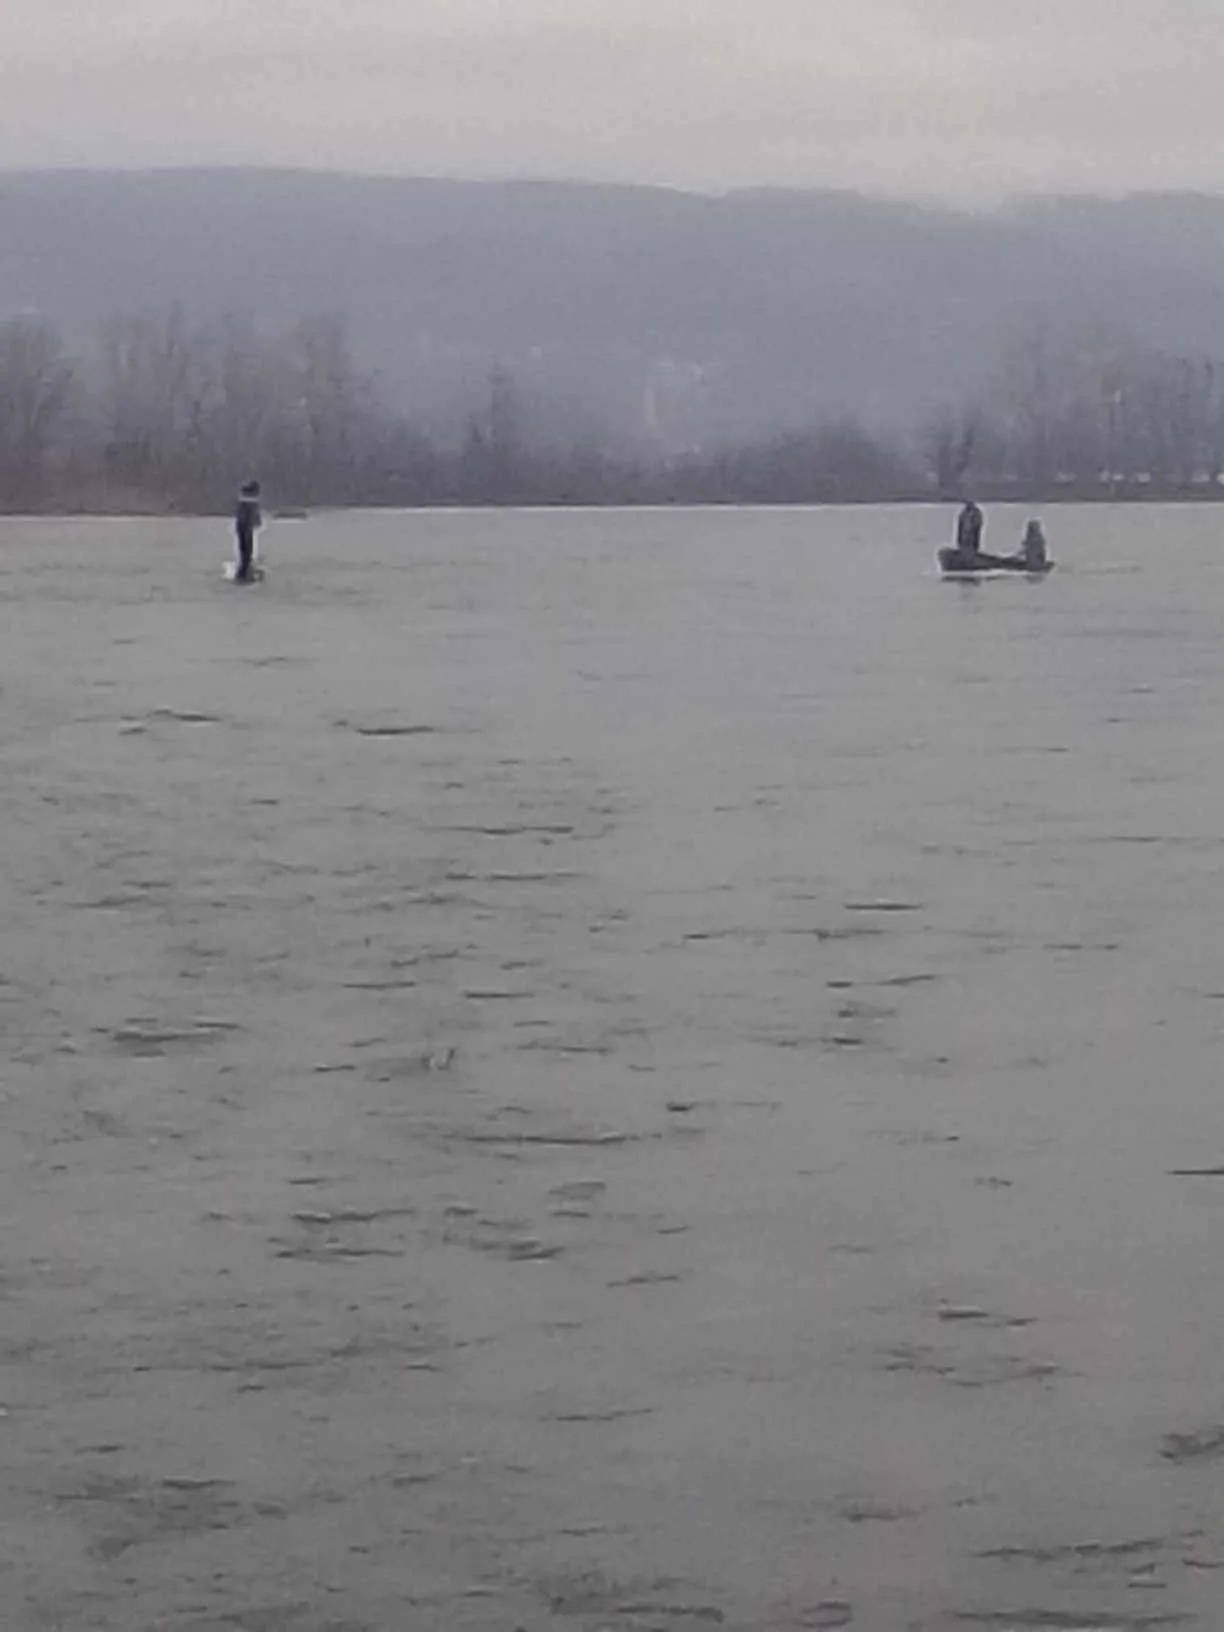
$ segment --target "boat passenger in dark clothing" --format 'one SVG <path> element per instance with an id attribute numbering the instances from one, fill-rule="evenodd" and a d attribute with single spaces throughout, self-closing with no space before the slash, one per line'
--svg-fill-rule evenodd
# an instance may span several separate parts
<path id="1" fill-rule="evenodd" d="M 1022 545 L 1022 553 L 1026 569 L 1030 571 L 1043 571 L 1048 563 L 1048 553 L 1046 539 L 1040 522 L 1034 519 L 1028 522 Z"/>
<path id="2" fill-rule="evenodd" d="M 970 500 L 965 503 L 958 517 L 956 529 L 956 550 L 959 555 L 971 558 L 981 554 L 981 539 L 984 526 L 984 517 L 980 508 L 974 501 Z"/>
<path id="3" fill-rule="evenodd" d="M 260 483 L 256 481 L 248 481 L 241 489 L 235 512 L 235 527 L 239 559 L 234 580 L 247 583 L 252 580 L 255 537 L 262 524 Z"/>

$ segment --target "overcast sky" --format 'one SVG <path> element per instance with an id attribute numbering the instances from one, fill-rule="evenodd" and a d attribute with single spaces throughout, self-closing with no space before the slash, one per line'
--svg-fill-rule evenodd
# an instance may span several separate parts
<path id="1" fill-rule="evenodd" d="M 965 200 L 1044 189 L 1224 188 L 1224 0 L 0 0 L 0 167 L 277 164 L 414 174 L 560 176 L 657 182 L 714 189 L 747 184 L 828 185 Z"/>

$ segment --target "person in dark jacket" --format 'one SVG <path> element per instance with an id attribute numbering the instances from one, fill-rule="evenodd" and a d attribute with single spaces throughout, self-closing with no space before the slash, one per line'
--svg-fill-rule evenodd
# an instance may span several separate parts
<path id="1" fill-rule="evenodd" d="M 250 582 L 254 576 L 253 567 L 256 534 L 262 525 L 260 482 L 252 480 L 245 483 L 241 488 L 235 512 L 235 528 L 238 552 L 238 565 L 235 574 L 235 582 Z"/>
<path id="2" fill-rule="evenodd" d="M 1041 522 L 1034 519 L 1029 521 L 1022 545 L 1022 553 L 1026 569 L 1032 572 L 1043 571 L 1048 563 L 1048 549 Z"/>
<path id="3" fill-rule="evenodd" d="M 984 527 L 984 516 L 979 506 L 972 500 L 967 500 L 957 518 L 956 533 L 956 550 L 959 555 L 971 558 L 981 554 L 981 540 Z"/>

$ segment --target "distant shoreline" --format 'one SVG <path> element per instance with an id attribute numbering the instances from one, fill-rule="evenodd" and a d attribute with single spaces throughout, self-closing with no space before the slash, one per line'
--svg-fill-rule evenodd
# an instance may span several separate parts
<path id="1" fill-rule="evenodd" d="M 414 504 L 362 503 L 322 505 L 309 509 L 286 506 L 285 513 L 271 513 L 268 521 L 284 525 L 301 523 L 334 513 L 461 513 L 555 511 L 608 512 L 678 510 L 820 510 L 890 508 L 953 509 L 962 502 L 959 498 L 924 495 L 890 495 L 886 496 L 793 500 L 726 500 L 714 498 L 646 498 L 604 502 L 564 498 L 499 503 L 435 502 Z M 1104 494 L 1065 493 L 1050 497 L 1027 493 L 1000 495 L 974 493 L 983 508 L 1012 508 L 1049 509 L 1093 507 L 1127 507 L 1211 506 L 1224 501 L 1223 490 L 1214 492 L 1156 492 Z M 223 526 L 230 518 L 229 510 L 135 503 L 100 503 L 8 508 L 0 504 L 0 521 L 100 519 L 215 521 Z"/>

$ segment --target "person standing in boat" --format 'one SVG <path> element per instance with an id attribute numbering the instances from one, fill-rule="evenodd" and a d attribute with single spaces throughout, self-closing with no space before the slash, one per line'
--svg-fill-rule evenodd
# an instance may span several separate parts
<path id="1" fill-rule="evenodd" d="M 1048 563 L 1048 549 L 1043 529 L 1039 520 L 1033 518 L 1028 522 L 1022 545 L 1022 552 L 1025 568 L 1031 572 L 1043 571 Z"/>
<path id="2" fill-rule="evenodd" d="M 248 582 L 252 580 L 256 534 L 262 526 L 261 499 L 261 487 L 258 481 L 252 480 L 245 483 L 240 490 L 235 512 L 235 526 L 238 554 L 238 562 L 234 581 Z"/>
<path id="3" fill-rule="evenodd" d="M 965 503 L 958 517 L 956 527 L 956 550 L 959 556 L 972 558 L 981 554 L 981 542 L 984 525 L 984 514 L 974 500 L 969 499 Z"/>

